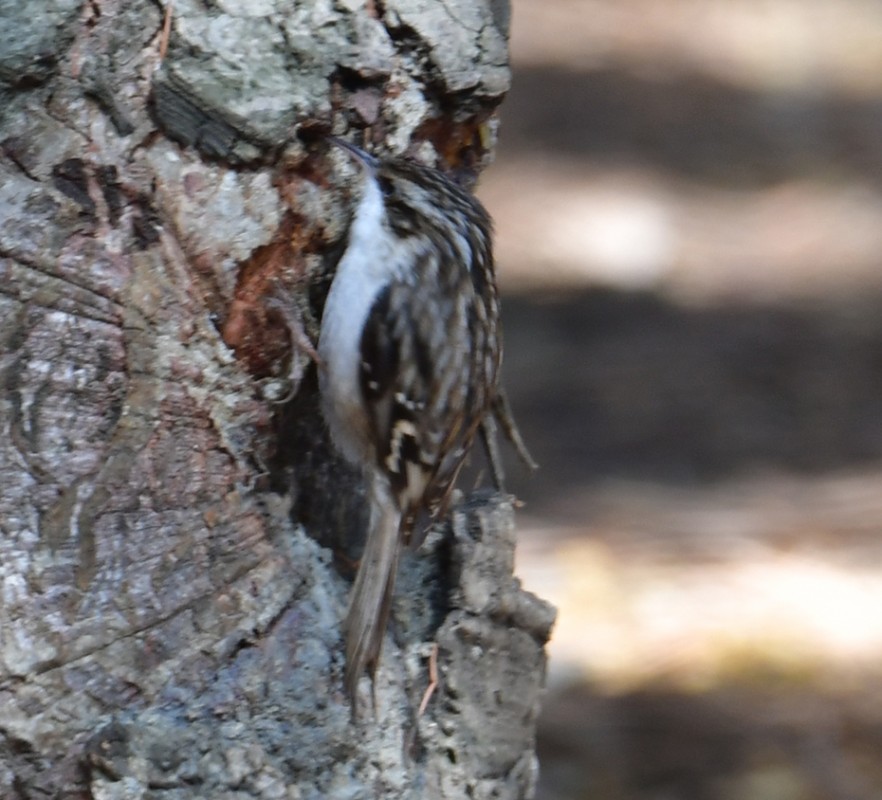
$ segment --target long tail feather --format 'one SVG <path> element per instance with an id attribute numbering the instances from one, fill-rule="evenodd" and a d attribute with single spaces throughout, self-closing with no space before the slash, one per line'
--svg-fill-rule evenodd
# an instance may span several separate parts
<path id="1" fill-rule="evenodd" d="M 370 522 L 365 549 L 352 591 L 345 624 L 346 644 L 345 686 L 355 714 L 358 682 L 361 676 L 368 670 L 372 678 L 378 663 L 382 643 L 390 614 L 399 555 L 401 548 L 401 516 L 382 478 L 378 476 L 371 481 L 370 494 L 371 505 Z"/>
<path id="2" fill-rule="evenodd" d="M 500 387 L 491 406 L 492 414 L 499 423 L 506 438 L 510 442 L 522 463 L 532 472 L 538 469 L 538 465 L 533 459 L 523 439 L 516 423 L 505 391 Z"/>

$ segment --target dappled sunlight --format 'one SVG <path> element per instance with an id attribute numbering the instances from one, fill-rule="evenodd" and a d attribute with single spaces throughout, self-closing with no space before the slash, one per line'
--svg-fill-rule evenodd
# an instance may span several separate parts
<path id="1" fill-rule="evenodd" d="M 560 614 L 549 647 L 549 690 L 539 738 L 544 800 L 708 797 L 728 800 L 824 800 L 842 797 L 875 799 L 882 780 L 878 759 L 882 704 L 876 689 L 882 673 L 882 549 L 877 520 L 882 519 L 882 470 L 814 477 L 770 474 L 758 479 L 733 479 L 698 488 L 625 481 L 601 482 L 581 495 L 588 521 L 583 527 L 544 525 L 541 518 L 524 514 L 516 569 L 525 586 L 556 603 Z"/>
<path id="2" fill-rule="evenodd" d="M 513 0 L 513 87 L 503 109 L 497 162 L 482 176 L 478 192 L 494 216 L 507 340 L 503 379 L 526 439 L 542 469 L 529 479 L 513 467 L 507 485 L 520 498 L 518 572 L 525 586 L 558 605 L 559 615 L 550 646 L 549 689 L 540 735 L 540 800 L 874 800 L 882 795 L 882 695 L 882 403 L 882 5 L 869 0 Z"/>
<path id="3" fill-rule="evenodd" d="M 796 680 L 836 672 L 875 671 L 882 666 L 882 563 L 835 564 L 824 553 L 780 552 L 770 547 L 742 558 L 725 558 L 714 562 L 657 563 L 629 547 L 620 552 L 612 545 L 592 539 L 590 529 L 582 537 L 551 534 L 557 542 L 552 549 L 534 545 L 549 531 L 525 530 L 518 572 L 526 586 L 555 603 L 560 615 L 550 648 L 552 685 L 580 678 L 591 680 L 598 688 L 619 691 L 662 681 L 680 686 L 710 688 L 759 670 L 790 675 Z"/>
<path id="4" fill-rule="evenodd" d="M 701 71 L 757 90 L 797 90 L 808 86 L 815 92 L 833 90 L 863 94 L 882 90 L 882 8 L 871 0 L 724 0 L 715 3 L 704 0 L 559 0 L 553 3 L 523 2 L 515 2 L 512 47 L 520 66 L 561 62 L 579 68 L 594 68 L 606 63 L 628 63 L 632 68 L 664 72 Z M 577 15 L 584 24 L 574 24 Z"/>
<path id="5" fill-rule="evenodd" d="M 540 163 L 502 162 L 486 173 L 480 195 L 496 214 L 501 283 L 506 290 L 599 285 L 651 289 L 692 302 L 799 300 L 882 287 L 879 255 L 882 251 L 882 184 L 853 181 L 793 181 L 768 187 L 728 188 L 674 178 L 652 168 L 611 167 L 545 159 Z M 528 194 L 517 190 L 526 183 L 532 189 Z"/>

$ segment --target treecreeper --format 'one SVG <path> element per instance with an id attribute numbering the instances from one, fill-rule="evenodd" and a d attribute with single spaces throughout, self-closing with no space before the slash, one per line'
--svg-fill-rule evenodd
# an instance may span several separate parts
<path id="1" fill-rule="evenodd" d="M 367 671 L 373 679 L 389 617 L 399 557 L 423 511 L 435 519 L 446 511 L 456 479 L 480 428 L 496 415 L 509 433 L 513 431 L 498 385 L 502 351 L 498 296 L 492 250 L 490 217 L 478 199 L 438 170 L 403 159 L 379 159 L 342 140 L 331 138 L 359 164 L 357 198 L 346 245 L 324 305 L 318 347 L 321 406 L 334 443 L 344 457 L 364 472 L 370 508 L 366 545 L 356 577 L 345 622 L 346 656 L 345 685 L 356 713 L 358 680 Z"/>

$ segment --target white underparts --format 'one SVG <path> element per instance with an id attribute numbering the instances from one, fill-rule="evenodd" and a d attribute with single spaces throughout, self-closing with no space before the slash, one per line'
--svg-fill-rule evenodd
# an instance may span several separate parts
<path id="1" fill-rule="evenodd" d="M 361 464 L 373 459 L 371 440 L 367 417 L 363 407 L 359 377 L 361 370 L 361 339 L 366 320 L 378 295 L 393 277 L 403 272 L 408 254 L 392 248 L 388 230 L 383 225 L 385 212 L 382 194 L 375 178 L 368 173 L 350 230 L 349 243 L 340 261 L 325 304 L 318 347 L 322 367 L 318 370 L 324 415 L 336 445 L 345 457 L 354 464 Z"/>

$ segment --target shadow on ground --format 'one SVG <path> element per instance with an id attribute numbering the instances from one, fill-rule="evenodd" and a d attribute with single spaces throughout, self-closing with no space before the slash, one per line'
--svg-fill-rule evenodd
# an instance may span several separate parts
<path id="1" fill-rule="evenodd" d="M 531 512 L 552 519 L 560 514 L 561 500 L 574 490 L 602 479 L 619 478 L 683 485 L 705 484 L 769 469 L 810 475 L 882 461 L 882 298 L 870 296 L 832 299 L 798 307 L 750 306 L 683 307 L 653 294 L 600 290 L 585 290 L 539 296 L 509 296 L 504 299 L 506 338 L 504 379 L 523 432 L 543 468 L 530 479 L 512 468 L 511 489 L 528 502 Z"/>
<path id="2" fill-rule="evenodd" d="M 868 800 L 879 796 L 882 778 L 878 755 L 882 742 L 882 720 L 878 701 L 842 696 L 833 690 L 823 693 L 791 685 L 777 686 L 766 678 L 756 688 L 723 688 L 699 695 L 658 690 L 604 698 L 583 686 L 550 697 L 540 732 L 540 760 L 544 785 L 538 796 L 541 800 L 624 800 L 634 798 L 701 800 Z"/>
<path id="3" fill-rule="evenodd" d="M 503 108 L 502 144 L 507 158 L 526 157 L 542 151 L 565 157 L 605 160 L 636 160 L 682 176 L 730 186 L 766 185 L 791 178 L 836 172 L 868 178 L 882 174 L 882 99 L 875 97 L 847 97 L 814 85 L 802 91 L 751 91 L 704 74 L 676 71 L 607 68 L 582 71 L 559 65 L 516 69 L 511 94 Z"/>

